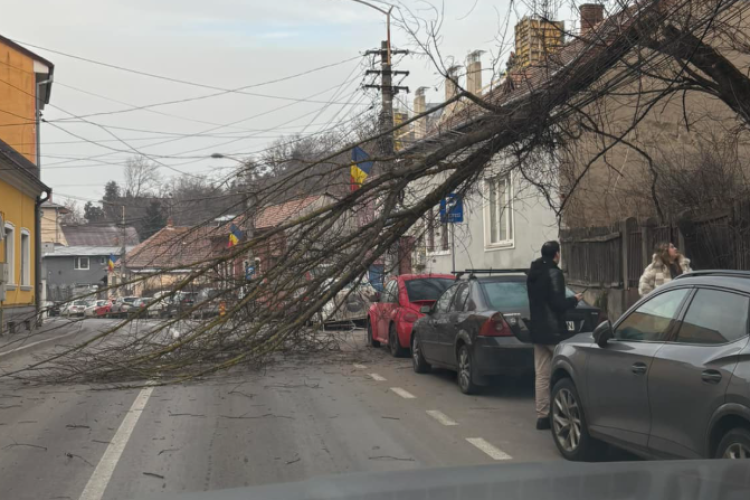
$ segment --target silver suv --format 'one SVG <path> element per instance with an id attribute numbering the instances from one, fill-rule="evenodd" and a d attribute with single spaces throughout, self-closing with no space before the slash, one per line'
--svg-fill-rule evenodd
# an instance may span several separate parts
<path id="1" fill-rule="evenodd" d="M 557 346 L 552 364 L 551 421 L 553 438 L 560 452 L 569 460 L 592 460 L 602 453 L 605 444 L 611 444 L 647 458 L 750 458 L 750 352 L 749 319 L 750 313 L 750 273 L 738 271 L 701 271 L 681 276 L 644 297 L 614 323 L 604 322 L 592 334 L 581 334 Z"/>

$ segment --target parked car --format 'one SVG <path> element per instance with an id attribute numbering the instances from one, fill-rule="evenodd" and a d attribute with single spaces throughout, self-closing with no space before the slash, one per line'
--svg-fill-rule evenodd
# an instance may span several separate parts
<path id="1" fill-rule="evenodd" d="M 77 316 L 84 317 L 84 312 L 89 303 L 88 301 L 80 300 L 76 300 L 69 303 L 64 309 L 62 313 L 64 317 L 72 317 Z"/>
<path id="2" fill-rule="evenodd" d="M 114 302 L 113 300 L 107 300 L 100 306 L 96 308 L 94 312 L 96 317 L 105 317 L 110 315 L 111 309 Z"/>
<path id="3" fill-rule="evenodd" d="M 107 302 L 104 300 L 94 300 L 96 301 L 91 301 L 84 311 L 84 317 L 96 317 L 96 310 L 105 304 Z"/>
<path id="4" fill-rule="evenodd" d="M 647 458 L 750 458 L 750 338 L 748 334 L 750 309 L 750 273 L 737 271 L 702 271 L 682 275 L 643 298 L 613 323 L 605 321 L 592 334 L 579 335 L 559 345 L 552 360 L 551 422 L 553 438 L 562 455 L 571 460 L 592 460 L 601 454 L 606 442 Z"/>
<path id="5" fill-rule="evenodd" d="M 369 282 L 362 281 L 358 283 L 354 282 L 346 285 L 334 296 L 334 298 L 326 303 L 318 315 L 318 317 L 324 324 L 360 322 L 364 323 L 368 318 L 368 312 L 372 302 L 376 300 L 377 296 L 377 292 Z M 334 280 L 330 280 L 323 285 L 324 289 L 332 284 Z"/>
<path id="6" fill-rule="evenodd" d="M 387 283 L 382 294 L 375 297 L 379 300 L 370 306 L 367 325 L 368 343 L 374 347 L 379 347 L 382 341 L 387 344 L 391 353 L 395 357 L 401 356 L 407 353 L 411 344 L 412 327 L 415 322 L 424 315 L 419 309 L 424 306 L 432 306 L 444 291 L 455 282 L 455 276 L 446 274 L 404 274 Z"/>
<path id="7" fill-rule="evenodd" d="M 134 302 L 139 297 L 131 296 L 125 297 L 118 297 L 113 304 L 110 311 L 110 316 L 125 318 L 130 311 L 134 306 Z"/>
<path id="8" fill-rule="evenodd" d="M 193 307 L 195 300 L 198 294 L 197 292 L 187 292 L 181 291 L 176 293 L 172 296 L 172 300 L 167 304 L 166 316 L 172 318 L 187 312 Z"/>
<path id="9" fill-rule="evenodd" d="M 60 315 L 61 311 L 61 306 L 60 302 L 46 301 L 42 303 L 42 317 L 55 317 Z"/>
<path id="10" fill-rule="evenodd" d="M 203 319 L 219 315 L 220 302 L 224 301 L 226 302 L 225 294 L 220 289 L 209 288 L 200 291 L 195 298 L 196 308 L 191 315 L 193 319 Z"/>
<path id="11" fill-rule="evenodd" d="M 411 343 L 413 367 L 417 373 L 427 372 L 432 365 L 457 371 L 460 391 L 469 394 L 478 391 L 479 387 L 488 384 L 490 376 L 523 374 L 533 372 L 533 351 L 528 328 L 529 308 L 525 270 L 514 270 L 502 271 L 492 270 L 493 274 L 471 270 L 467 279 L 459 279 L 443 293 L 432 308 L 425 306 L 420 310 L 427 315 L 416 322 Z M 566 321 L 570 334 L 593 331 L 600 318 L 600 310 L 581 301 L 576 308 L 567 312 Z"/>

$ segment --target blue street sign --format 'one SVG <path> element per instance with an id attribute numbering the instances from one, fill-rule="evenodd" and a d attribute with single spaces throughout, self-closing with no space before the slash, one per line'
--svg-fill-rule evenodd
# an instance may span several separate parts
<path id="1" fill-rule="evenodd" d="M 245 269 L 245 273 L 246 281 L 250 281 L 255 273 L 255 266 L 253 265 L 247 264 Z"/>
<path id="2" fill-rule="evenodd" d="M 450 193 L 445 199 L 441 200 L 439 214 L 441 223 L 463 223 L 463 205 L 461 196 L 455 193 Z"/>

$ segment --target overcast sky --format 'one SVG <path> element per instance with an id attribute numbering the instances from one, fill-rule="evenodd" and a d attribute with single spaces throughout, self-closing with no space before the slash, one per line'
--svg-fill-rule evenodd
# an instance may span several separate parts
<path id="1" fill-rule="evenodd" d="M 123 163 L 137 151 L 159 160 L 162 176 L 180 175 L 174 170 L 191 173 L 217 173 L 217 168 L 234 166 L 233 161 L 210 159 L 213 152 L 242 157 L 262 149 L 279 136 L 297 132 L 314 133 L 368 108 L 376 94 L 360 90 L 367 60 L 360 56 L 365 50 L 375 48 L 385 36 L 385 16 L 349 0 L 28 0 L 6 2 L 0 22 L 0 34 L 29 46 L 55 64 L 55 84 L 44 117 L 52 123 L 42 126 L 42 179 L 57 192 L 57 202 L 67 193 L 83 201 L 101 198 L 106 180 L 122 181 Z M 498 52 L 498 32 L 502 32 L 508 11 L 508 0 L 449 0 L 432 2 L 442 11 L 442 54 L 463 62 L 468 53 L 477 49 Z M 245 89 L 249 92 L 289 99 L 310 99 L 313 103 L 234 93 L 136 111 L 119 112 L 128 108 L 210 95 L 220 91 L 138 75 L 54 53 L 37 47 L 220 89 L 246 87 L 348 60 L 332 67 L 281 82 Z M 417 54 L 399 59 L 398 68 L 412 73 L 402 82 L 413 90 L 421 86 L 431 87 L 427 100 L 438 103 L 445 94 L 434 66 Z M 435 19 L 435 11 L 425 9 L 426 1 L 405 0 L 401 3 L 428 19 Z M 405 31 L 393 28 L 393 46 L 414 48 L 412 41 Z M 516 3 L 516 11 L 523 16 L 529 7 Z"/>

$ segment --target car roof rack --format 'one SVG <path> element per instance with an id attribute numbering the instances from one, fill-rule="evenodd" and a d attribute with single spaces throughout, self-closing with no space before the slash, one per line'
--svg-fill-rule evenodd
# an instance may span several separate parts
<path id="1" fill-rule="evenodd" d="M 455 274 L 457 280 L 461 278 L 464 274 L 469 274 L 469 278 L 475 278 L 477 274 L 489 275 L 520 274 L 528 274 L 529 268 L 516 268 L 514 269 L 467 269 L 463 271 L 453 271 L 453 274 Z"/>
<path id="2" fill-rule="evenodd" d="M 750 271 L 736 270 L 729 270 L 715 269 L 713 270 L 695 270 L 688 273 L 685 273 L 678 276 L 674 279 L 678 279 L 687 277 L 710 276 L 722 276 L 733 277 L 750 278 Z"/>

